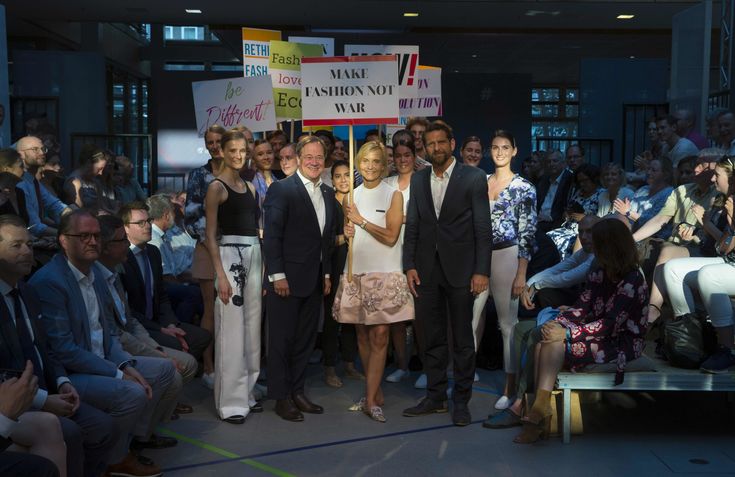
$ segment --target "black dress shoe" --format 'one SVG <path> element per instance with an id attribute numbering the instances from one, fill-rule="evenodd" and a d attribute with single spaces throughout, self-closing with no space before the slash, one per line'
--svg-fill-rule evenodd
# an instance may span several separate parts
<path id="1" fill-rule="evenodd" d="M 459 404 L 455 403 L 452 413 L 452 420 L 454 425 L 462 427 L 471 424 L 471 415 L 466 403 Z"/>
<path id="2" fill-rule="evenodd" d="M 175 414 L 188 414 L 193 412 L 193 408 L 192 406 L 181 403 L 177 403 L 175 410 Z"/>
<path id="3" fill-rule="evenodd" d="M 421 400 L 416 406 L 403 410 L 403 416 L 410 417 L 414 417 L 436 413 L 446 413 L 448 409 L 446 401 L 435 401 L 427 397 Z"/>
<path id="4" fill-rule="evenodd" d="M 316 414 L 322 414 L 324 411 L 323 407 L 313 403 L 303 394 L 295 394 L 292 398 L 293 402 L 296 406 L 301 412 Z"/>
<path id="5" fill-rule="evenodd" d="M 245 421 L 245 416 L 241 415 L 235 415 L 223 419 L 225 422 L 233 424 L 243 424 Z"/>
<path id="6" fill-rule="evenodd" d="M 176 446 L 178 442 L 175 438 L 160 436 L 152 434 L 148 441 L 142 441 L 138 439 L 134 439 L 131 444 L 131 448 L 138 449 L 159 449 L 172 447 Z"/>
<path id="7" fill-rule="evenodd" d="M 303 414 L 299 410 L 290 399 L 280 399 L 276 401 L 275 413 L 283 419 L 294 422 L 300 422 L 304 420 Z"/>
<path id="8" fill-rule="evenodd" d="M 253 413 L 262 413 L 264 410 L 262 403 L 259 401 L 257 401 L 254 405 L 250 407 L 250 412 Z"/>

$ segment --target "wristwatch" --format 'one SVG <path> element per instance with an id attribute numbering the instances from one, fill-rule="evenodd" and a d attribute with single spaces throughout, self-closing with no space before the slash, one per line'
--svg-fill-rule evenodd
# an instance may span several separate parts
<path id="1" fill-rule="evenodd" d="M 358 226 L 364 230 L 366 230 L 366 225 L 367 227 L 368 222 L 367 220 L 363 220 L 363 222 Z"/>

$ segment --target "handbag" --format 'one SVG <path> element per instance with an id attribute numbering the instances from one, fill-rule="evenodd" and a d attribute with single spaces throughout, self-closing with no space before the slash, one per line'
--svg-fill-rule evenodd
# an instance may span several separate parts
<path id="1" fill-rule="evenodd" d="M 690 369 L 697 369 L 715 348 L 716 344 L 716 339 L 714 330 L 710 324 L 693 313 L 689 313 L 663 322 L 663 355 L 673 366 Z"/>

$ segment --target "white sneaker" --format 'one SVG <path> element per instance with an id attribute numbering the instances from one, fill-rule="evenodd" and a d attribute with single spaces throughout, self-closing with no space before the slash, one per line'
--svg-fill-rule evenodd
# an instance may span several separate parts
<path id="1" fill-rule="evenodd" d="M 202 384 L 206 387 L 212 390 L 214 389 L 214 384 L 215 374 L 213 373 L 203 373 L 202 378 Z"/>
<path id="2" fill-rule="evenodd" d="M 479 382 L 480 380 L 478 373 L 475 373 L 474 376 L 474 382 Z"/>
<path id="3" fill-rule="evenodd" d="M 495 404 L 494 407 L 497 410 L 504 410 L 508 408 L 512 403 L 512 402 L 508 396 L 502 395 Z"/>
<path id="4" fill-rule="evenodd" d="M 400 382 L 403 378 L 408 376 L 410 374 L 408 370 L 396 369 L 396 370 L 385 378 L 385 381 L 392 383 L 396 383 Z"/>
<path id="5" fill-rule="evenodd" d="M 415 389 L 426 389 L 427 385 L 427 375 L 424 373 L 419 376 L 414 385 Z"/>

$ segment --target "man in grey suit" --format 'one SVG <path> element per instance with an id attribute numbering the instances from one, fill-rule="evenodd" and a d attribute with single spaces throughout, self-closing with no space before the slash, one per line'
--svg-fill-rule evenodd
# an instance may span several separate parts
<path id="1" fill-rule="evenodd" d="M 110 475 L 160 475 L 160 469 L 151 462 L 145 462 L 128 451 L 131 441 L 129 436 L 135 436 L 139 447 L 163 447 L 177 444 L 174 439 L 158 438 L 150 443 L 154 426 L 173 412 L 177 396 L 168 395 L 168 391 L 174 381 L 175 368 L 169 360 L 144 357 L 135 358 L 123 350 L 118 338 L 108 327 L 106 317 L 114 313 L 114 304 L 101 276 L 95 275 L 91 267 L 99 257 L 100 226 L 96 217 L 83 210 L 77 210 L 63 217 L 59 225 L 58 240 L 62 251 L 32 277 L 30 284 L 42 291 L 40 299 L 43 319 L 51 349 L 66 369 L 69 377 L 83 401 L 109 413 L 115 420 L 121 434 L 110 460 L 117 463 L 107 468 Z"/>

